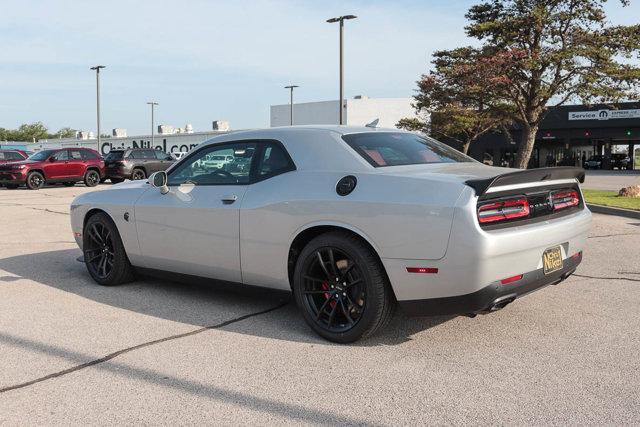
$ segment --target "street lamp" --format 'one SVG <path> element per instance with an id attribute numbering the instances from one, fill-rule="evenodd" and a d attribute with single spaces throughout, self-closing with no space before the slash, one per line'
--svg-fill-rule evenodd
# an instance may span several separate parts
<path id="1" fill-rule="evenodd" d="M 290 125 L 293 125 L 293 92 L 294 88 L 300 87 L 297 85 L 290 85 L 283 88 L 288 89 L 290 89 Z"/>
<path id="2" fill-rule="evenodd" d="M 101 140 L 100 117 L 100 88 L 99 79 L 100 69 L 107 68 L 102 65 L 98 65 L 93 67 L 89 68 L 96 71 L 96 97 L 97 107 L 96 111 L 97 117 L 97 135 L 98 152 L 101 152 Z"/>
<path id="3" fill-rule="evenodd" d="M 339 108 L 339 124 L 342 125 L 343 123 L 343 105 L 344 93 L 343 70 L 343 34 L 344 20 L 348 20 L 358 18 L 354 15 L 346 15 L 342 16 L 329 19 L 325 22 L 332 23 L 339 22 L 339 34 L 340 54 L 339 77 L 340 85 Z"/>
<path id="4" fill-rule="evenodd" d="M 152 101 L 146 103 L 151 106 L 151 143 L 152 147 L 150 148 L 155 148 L 154 133 L 154 110 L 155 106 L 160 105 L 156 102 Z"/>

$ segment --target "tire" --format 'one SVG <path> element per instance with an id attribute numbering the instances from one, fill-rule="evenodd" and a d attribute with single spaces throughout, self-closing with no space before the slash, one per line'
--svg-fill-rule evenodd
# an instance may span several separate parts
<path id="1" fill-rule="evenodd" d="M 84 178 L 84 182 L 87 187 L 93 187 L 97 186 L 100 182 L 100 176 L 99 172 L 93 169 L 91 169 L 86 171 Z"/>
<path id="2" fill-rule="evenodd" d="M 45 181 L 44 177 L 40 172 L 35 171 L 31 172 L 27 175 L 26 183 L 27 187 L 28 188 L 32 190 L 37 190 L 43 187 L 45 183 Z"/>
<path id="3" fill-rule="evenodd" d="M 387 324 L 392 317 L 395 306 L 395 299 L 383 266 L 372 249 L 355 236 L 346 232 L 337 231 L 323 234 L 315 238 L 305 246 L 297 260 L 295 269 L 293 289 L 296 302 L 307 324 L 318 334 L 327 340 L 339 343 L 350 343 L 368 337 Z M 329 261 L 333 257 L 334 262 Z"/>
<path id="4" fill-rule="evenodd" d="M 135 168 L 137 169 L 133 169 L 131 179 L 134 180 L 142 180 L 146 178 L 146 174 L 144 170 L 139 168 Z"/>
<path id="5" fill-rule="evenodd" d="M 99 284 L 105 286 L 114 286 L 132 281 L 135 277 L 133 268 L 129 261 L 120 236 L 116 226 L 108 215 L 101 212 L 93 215 L 86 222 L 83 232 L 83 250 L 85 266 L 93 279 Z"/>
<path id="6" fill-rule="evenodd" d="M 62 184 L 66 187 L 71 187 L 75 186 L 75 182 L 65 182 Z"/>
<path id="7" fill-rule="evenodd" d="M 120 178 L 110 178 L 111 183 L 116 184 L 120 183 L 124 181 L 124 179 Z"/>

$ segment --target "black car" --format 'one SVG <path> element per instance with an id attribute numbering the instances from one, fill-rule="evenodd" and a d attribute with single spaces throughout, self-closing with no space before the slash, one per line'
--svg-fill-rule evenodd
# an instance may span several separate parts
<path id="1" fill-rule="evenodd" d="M 631 161 L 630 157 L 626 154 L 622 153 L 616 153 L 611 155 L 611 165 L 612 169 L 618 168 L 620 170 L 626 169 L 627 170 L 631 169 Z"/>
<path id="2" fill-rule="evenodd" d="M 583 165 L 584 169 L 602 169 L 603 157 L 602 155 L 594 155 L 589 158 Z"/>
<path id="3" fill-rule="evenodd" d="M 166 170 L 176 161 L 174 157 L 160 150 L 131 148 L 122 150 L 112 150 L 106 155 L 105 160 L 106 178 L 110 179 L 112 183 L 118 183 L 127 179 L 136 180 L 145 179 L 154 172 Z"/>

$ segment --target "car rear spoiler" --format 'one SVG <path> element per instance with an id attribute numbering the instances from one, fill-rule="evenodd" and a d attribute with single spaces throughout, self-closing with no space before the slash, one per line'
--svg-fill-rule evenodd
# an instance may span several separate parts
<path id="1" fill-rule="evenodd" d="M 535 182 L 568 179 L 576 179 L 583 184 L 585 177 L 585 173 L 584 169 L 576 167 L 550 167 L 525 170 L 502 174 L 491 178 L 469 180 L 464 183 L 475 190 L 477 196 L 480 197 L 486 194 L 487 190 L 492 187 L 515 185 Z"/>

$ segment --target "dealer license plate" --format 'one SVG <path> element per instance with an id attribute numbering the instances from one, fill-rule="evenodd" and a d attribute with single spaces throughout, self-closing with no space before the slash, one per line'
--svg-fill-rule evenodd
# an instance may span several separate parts
<path id="1" fill-rule="evenodd" d="M 563 269 L 563 264 L 561 246 L 556 246 L 545 250 L 542 257 L 543 263 L 543 270 L 545 275 Z"/>

